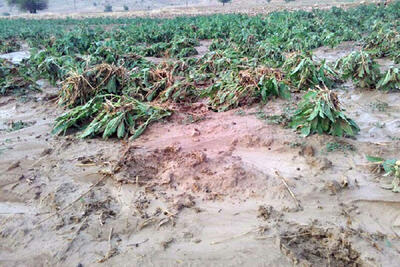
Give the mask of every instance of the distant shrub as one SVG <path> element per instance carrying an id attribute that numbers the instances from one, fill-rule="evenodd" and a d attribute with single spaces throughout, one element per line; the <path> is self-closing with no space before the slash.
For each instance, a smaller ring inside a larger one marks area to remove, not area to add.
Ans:
<path id="1" fill-rule="evenodd" d="M 10 13 L 6 12 L 4 12 L 3 11 L 2 16 L 10 16 Z"/>
<path id="2" fill-rule="evenodd" d="M 106 6 L 105 4 L 104 12 L 112 12 L 112 5 L 108 4 Z"/>
<path id="3" fill-rule="evenodd" d="M 217 0 L 220 2 L 224 5 L 227 3 L 231 2 L 231 0 Z"/>
<path id="4" fill-rule="evenodd" d="M 97 7 L 95 6 L 97 6 L 97 2 L 93 2 L 93 6 Z"/>
<path id="5" fill-rule="evenodd" d="M 32 14 L 36 14 L 38 10 L 43 10 L 48 8 L 48 0 L 7 0 L 7 3 L 11 6 L 17 6 L 19 10 L 23 11 L 27 11 L 31 13 Z"/>
<path id="6" fill-rule="evenodd" d="M 130 8 L 126 5 L 123 6 L 124 11 L 128 11 L 129 9 Z"/>

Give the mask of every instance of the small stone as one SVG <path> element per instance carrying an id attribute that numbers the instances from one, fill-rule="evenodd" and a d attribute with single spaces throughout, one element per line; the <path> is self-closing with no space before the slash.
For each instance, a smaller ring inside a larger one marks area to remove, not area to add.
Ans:
<path id="1" fill-rule="evenodd" d="M 199 136 L 200 135 L 200 131 L 196 128 L 194 128 L 191 135 L 192 137 Z"/>

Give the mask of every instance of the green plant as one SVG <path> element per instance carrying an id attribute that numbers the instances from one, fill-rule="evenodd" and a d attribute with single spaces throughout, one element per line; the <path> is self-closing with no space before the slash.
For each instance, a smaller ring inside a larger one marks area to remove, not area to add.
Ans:
<path id="1" fill-rule="evenodd" d="M 0 96 L 4 95 L 17 94 L 25 94 L 29 92 L 39 90 L 34 80 L 31 79 L 28 71 L 25 66 L 19 66 L 15 65 L 8 61 L 0 59 Z"/>
<path id="2" fill-rule="evenodd" d="M 289 88 L 285 82 L 283 73 L 275 69 L 260 67 L 261 68 L 243 70 L 237 73 L 231 71 L 225 72 L 221 79 L 209 87 L 205 93 L 210 99 L 210 104 L 212 108 L 219 111 L 223 111 L 244 105 L 248 105 L 259 102 L 264 102 L 273 97 L 289 98 L 290 96 Z"/>
<path id="3" fill-rule="evenodd" d="M 60 91 L 60 97 L 58 102 L 63 105 L 70 107 L 84 104 L 93 97 L 98 94 L 102 94 L 106 93 L 113 94 L 121 94 L 122 90 L 127 83 L 127 71 L 125 68 L 107 64 L 100 64 L 90 69 L 86 70 L 81 74 L 76 73 L 72 73 L 63 81 L 63 85 Z"/>
<path id="4" fill-rule="evenodd" d="M 304 53 L 298 54 L 296 53 L 289 57 L 285 62 L 283 68 L 288 71 L 291 80 L 297 88 L 299 90 L 305 90 L 318 85 L 324 85 L 330 87 L 334 84 L 338 77 L 336 72 L 331 68 L 327 65 L 325 61 L 319 62 L 313 61 L 311 53 Z"/>
<path id="5" fill-rule="evenodd" d="M 400 90 L 400 69 L 396 67 L 390 67 L 390 69 L 386 71 L 386 72 L 379 81 L 376 88 L 387 91 L 389 90 L 393 91 L 396 90 Z"/>
<path id="6" fill-rule="evenodd" d="M 385 189 L 389 189 L 396 193 L 400 192 L 400 160 L 394 159 L 389 159 L 385 160 L 384 158 L 378 157 L 368 156 L 367 154 L 366 159 L 372 163 L 377 165 L 378 166 L 372 170 L 379 173 L 383 168 L 384 173 L 385 172 L 384 176 L 386 177 L 388 176 L 393 178 L 393 179 L 390 185 L 386 186 L 384 186 Z"/>
<path id="7" fill-rule="evenodd" d="M 193 47 L 199 44 L 197 40 L 190 38 L 185 37 L 179 38 L 181 37 L 177 37 L 172 41 L 172 44 L 171 48 L 167 50 L 167 55 L 170 56 L 179 58 L 184 57 L 186 57 L 198 54 L 197 50 Z"/>
<path id="8" fill-rule="evenodd" d="M 362 50 L 360 51 L 355 51 L 337 61 L 335 68 L 339 69 L 344 79 L 351 78 L 355 84 L 357 86 L 361 88 L 375 88 L 377 83 L 380 78 L 380 72 L 378 64 L 374 61 L 368 53 Z"/>
<path id="9" fill-rule="evenodd" d="M 127 5 L 123 5 L 124 12 L 125 11 L 129 11 L 129 7 Z"/>
<path id="10" fill-rule="evenodd" d="M 337 95 L 332 91 L 326 88 L 324 89 L 311 90 L 306 94 L 304 95 L 303 99 L 294 115 L 292 116 L 290 124 L 291 127 L 301 131 L 301 133 L 305 136 L 316 133 L 320 134 L 325 133 L 337 136 L 355 136 L 360 130 L 356 123 L 345 115 L 340 105 Z"/>
<path id="11" fill-rule="evenodd" d="M 194 102 L 199 96 L 199 91 L 193 84 L 184 82 L 178 81 L 171 86 L 164 90 L 160 95 L 161 100 L 164 101 L 171 100 L 174 102 Z"/>
<path id="12" fill-rule="evenodd" d="M 5 40 L 0 40 L 0 53 L 9 53 L 17 51 L 21 49 L 21 45 L 20 44 L 16 39 L 12 38 L 13 39 Z"/>
<path id="13" fill-rule="evenodd" d="M 363 40 L 364 44 L 364 49 L 368 50 L 370 54 L 371 54 L 377 57 L 383 57 L 390 56 L 398 54 L 399 49 L 400 45 L 400 35 L 396 28 L 392 23 L 383 23 L 382 21 L 378 21 L 373 27 L 371 33 Z"/>
<path id="14" fill-rule="evenodd" d="M 85 104 L 74 108 L 68 111 L 56 119 L 52 134 L 65 134 L 68 129 L 72 127 L 83 128 L 83 132 L 79 136 L 82 138 L 99 135 L 101 134 L 103 138 L 107 138 L 115 134 L 119 138 L 123 138 L 130 135 L 132 140 L 141 135 L 149 124 L 154 121 L 159 120 L 172 114 L 167 110 L 138 101 L 130 97 L 109 94 L 105 95 L 97 95 Z"/>

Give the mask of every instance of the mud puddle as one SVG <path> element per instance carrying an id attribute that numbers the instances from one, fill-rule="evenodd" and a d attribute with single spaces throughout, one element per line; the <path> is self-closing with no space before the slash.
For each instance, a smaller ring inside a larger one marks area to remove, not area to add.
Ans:
<path id="1" fill-rule="evenodd" d="M 8 60 L 14 64 L 18 64 L 22 62 L 22 60 L 27 59 L 30 57 L 30 52 L 26 50 L 27 51 L 22 51 L 14 52 L 6 54 L 4 54 L 0 55 L 0 58 Z"/>

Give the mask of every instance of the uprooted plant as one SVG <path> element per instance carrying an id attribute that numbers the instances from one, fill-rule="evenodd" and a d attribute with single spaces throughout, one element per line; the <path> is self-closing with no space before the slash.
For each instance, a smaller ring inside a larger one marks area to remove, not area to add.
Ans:
<path id="1" fill-rule="evenodd" d="M 123 138 L 129 136 L 134 139 L 141 135 L 150 123 L 171 115 L 171 113 L 167 110 L 150 104 L 141 102 L 133 98 L 126 96 L 120 96 L 112 94 L 106 94 L 96 96 L 83 105 L 77 106 L 73 108 L 57 118 L 52 133 L 55 134 L 65 134 L 68 129 L 75 127 L 84 131 L 78 136 L 82 138 L 96 136 L 101 134 L 103 138 L 107 138 L 115 134 L 119 138 Z"/>
<path id="2" fill-rule="evenodd" d="M 100 64 L 81 73 L 72 73 L 62 82 L 63 86 L 60 92 L 60 96 L 59 103 L 70 107 L 84 104 L 95 95 L 104 93 L 115 94 L 120 94 L 126 83 L 128 78 L 126 69 L 125 68 L 107 64 Z"/>
<path id="3" fill-rule="evenodd" d="M 234 108 L 239 106 L 248 105 L 259 102 L 265 102 L 272 97 L 290 98 L 289 88 L 282 72 L 276 69 L 261 67 L 260 68 L 243 70 L 238 72 L 229 71 L 224 73 L 220 80 L 219 80 L 207 89 L 205 94 L 211 99 L 209 101 L 212 108 L 219 111 L 223 111 Z"/>
<path id="4" fill-rule="evenodd" d="M 380 173 L 382 170 L 386 173 L 382 176 L 388 177 L 392 177 L 393 178 L 392 183 L 386 186 L 383 186 L 383 188 L 392 190 L 394 192 L 400 192 L 400 160 L 394 159 L 385 159 L 380 157 L 366 156 L 367 160 L 371 162 L 371 163 L 376 166 L 371 170 L 376 173 Z"/>
<path id="5" fill-rule="evenodd" d="M 374 25 L 371 34 L 364 38 L 364 48 L 369 51 L 369 53 L 377 57 L 393 56 L 398 53 L 400 46 L 400 35 L 396 28 L 390 23 L 385 23 L 379 22 Z"/>
<path id="6" fill-rule="evenodd" d="M 304 95 L 303 99 L 294 115 L 292 116 L 290 124 L 291 127 L 301 131 L 301 133 L 305 136 L 316 133 L 320 134 L 325 133 L 337 136 L 353 136 L 357 134 L 360 129 L 354 121 L 346 116 L 343 109 L 341 108 L 339 100 L 335 92 L 330 90 L 325 87 L 324 89 L 319 88 L 314 90 L 310 90 L 307 94 Z"/>
<path id="7" fill-rule="evenodd" d="M 333 69 L 329 67 L 325 61 L 319 62 L 314 61 L 310 53 L 302 53 L 300 54 L 296 53 L 289 57 L 284 63 L 283 68 L 290 73 L 289 75 L 292 82 L 297 88 L 299 90 L 307 89 L 313 87 L 320 85 L 325 85 L 331 87 L 338 79 L 338 75 Z"/>
<path id="8" fill-rule="evenodd" d="M 337 69 L 341 72 L 343 79 L 347 79 L 351 78 L 357 87 L 364 88 L 375 88 L 377 83 L 380 78 L 380 73 L 379 66 L 366 51 L 355 51 L 337 61 L 335 67 Z"/>
<path id="9" fill-rule="evenodd" d="M 175 81 L 175 78 L 173 74 L 172 67 L 168 65 L 161 64 L 156 68 L 147 68 L 143 69 L 138 72 L 132 73 L 130 79 L 131 80 L 128 94 L 136 98 L 140 99 L 144 101 L 152 101 L 158 97 L 160 93 L 173 85 Z"/>

